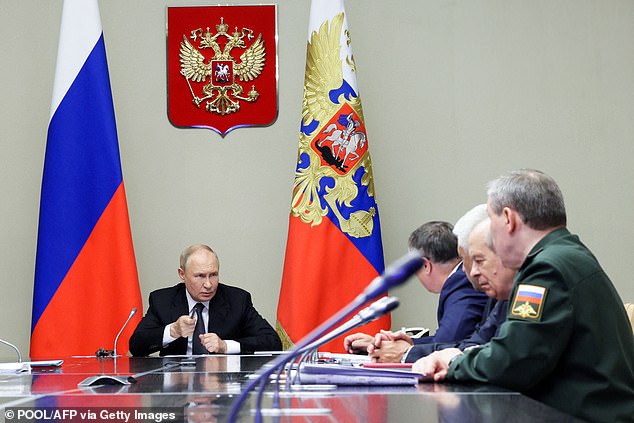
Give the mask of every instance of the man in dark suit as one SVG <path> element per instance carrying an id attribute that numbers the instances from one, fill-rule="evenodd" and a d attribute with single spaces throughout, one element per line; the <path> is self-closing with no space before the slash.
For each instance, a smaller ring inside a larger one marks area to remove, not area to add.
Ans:
<path id="1" fill-rule="evenodd" d="M 250 294 L 245 290 L 219 283 L 219 261 L 215 252 L 207 245 L 197 244 L 185 249 L 181 255 L 178 273 L 182 282 L 172 287 L 156 290 L 150 294 L 148 311 L 139 323 L 129 341 L 129 347 L 133 356 L 144 356 L 159 351 L 161 355 L 204 354 L 210 353 L 231 354 L 250 354 L 255 351 L 270 350 L 281 350 L 282 346 L 278 335 L 266 320 L 257 312 L 252 303 Z"/>
<path id="2" fill-rule="evenodd" d="M 514 283 L 515 270 L 506 268 L 502 264 L 501 260 L 494 251 L 490 235 L 490 221 L 488 217 L 479 223 L 475 227 L 468 236 L 468 246 L 464 251 L 469 258 L 471 280 L 491 299 L 487 305 L 488 310 L 484 314 L 485 319 L 479 324 L 474 332 L 467 338 L 455 343 L 437 343 L 417 345 L 413 345 L 403 358 L 404 362 L 413 362 L 436 351 L 448 348 L 457 348 L 461 350 L 486 343 L 497 334 L 506 317 L 509 296 Z"/>
<path id="3" fill-rule="evenodd" d="M 411 234 L 408 242 L 410 249 L 419 251 L 424 260 L 424 264 L 417 273 L 417 277 L 425 288 L 432 293 L 440 294 L 437 310 L 438 328 L 434 335 L 414 340 L 401 338 L 395 339 L 394 332 L 383 331 L 375 336 L 363 333 L 354 333 L 344 338 L 344 348 L 351 353 L 368 353 L 379 361 L 399 361 L 404 353 L 415 343 L 454 342 L 461 340 L 470 335 L 481 320 L 487 298 L 483 293 L 476 291 L 464 272 L 461 259 L 458 255 L 457 238 L 452 232 L 453 226 L 448 222 L 432 221 L 422 225 Z"/>

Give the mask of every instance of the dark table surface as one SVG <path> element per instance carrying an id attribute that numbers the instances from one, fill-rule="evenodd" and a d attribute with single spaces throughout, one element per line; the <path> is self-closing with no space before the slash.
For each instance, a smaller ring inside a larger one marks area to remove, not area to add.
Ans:
<path id="1" fill-rule="evenodd" d="M 4 422 L 43 421 L 68 422 L 72 421 L 145 422 L 226 422 L 232 405 L 248 382 L 252 374 L 274 358 L 271 354 L 247 356 L 224 356 L 156 358 L 69 358 L 58 368 L 49 367 L 33 368 L 31 373 L 0 374 L 0 405 Z M 305 386 L 303 391 L 281 392 L 280 409 L 272 408 L 274 384 L 268 384 L 263 397 L 263 421 L 270 422 L 485 422 L 575 422 L 573 418 L 518 393 L 487 385 L 469 385 L 425 383 L 413 386 L 391 386 L 325 387 Z M 137 382 L 127 385 L 77 386 L 87 377 L 113 375 L 123 378 L 132 375 Z M 256 402 L 256 394 L 251 393 L 241 408 L 238 417 L 239 422 L 255 422 L 253 412 Z M 273 412 L 287 414 L 281 417 L 271 416 Z"/>

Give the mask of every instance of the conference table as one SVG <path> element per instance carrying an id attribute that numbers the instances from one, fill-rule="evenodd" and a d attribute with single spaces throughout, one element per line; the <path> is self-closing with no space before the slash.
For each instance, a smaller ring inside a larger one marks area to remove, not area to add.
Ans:
<path id="1" fill-rule="evenodd" d="M 271 353 L 246 356 L 217 355 L 190 357 L 73 357 L 65 359 L 61 367 L 33 367 L 30 372 L 0 374 L 0 413 L 4 422 L 45 421 L 70 422 L 88 421 L 125 422 L 227 422 L 233 403 L 256 372 L 275 357 Z M 305 385 L 289 391 L 281 388 L 278 407 L 273 407 L 275 383 L 267 383 L 262 398 L 262 422 L 352 422 L 356 423 L 415 422 L 576 422 L 574 418 L 516 392 L 488 385 L 441 384 L 429 383 L 399 386 L 336 386 Z M 236 422 L 256 422 L 257 393 L 250 393 L 240 410 Z M 130 375 L 135 383 L 89 386 L 79 386 L 83 381 L 112 376 L 126 381 Z"/>

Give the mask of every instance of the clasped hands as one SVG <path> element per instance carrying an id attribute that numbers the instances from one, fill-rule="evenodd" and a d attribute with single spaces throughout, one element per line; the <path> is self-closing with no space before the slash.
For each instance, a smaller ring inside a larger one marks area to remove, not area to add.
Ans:
<path id="1" fill-rule="evenodd" d="M 187 315 L 182 315 L 175 322 L 170 325 L 170 334 L 173 338 L 188 337 L 192 335 L 195 329 L 196 322 L 196 318 L 193 318 Z M 220 338 L 216 333 L 206 333 L 199 336 L 203 346 L 211 353 L 217 353 L 224 354 L 227 350 L 227 345 L 225 341 Z"/>
<path id="2" fill-rule="evenodd" d="M 347 336 L 344 340 L 344 347 L 347 352 L 353 354 L 362 354 L 367 353 L 374 362 L 400 362 L 404 354 L 413 344 L 412 339 L 402 331 L 393 332 L 382 330 L 374 336 L 363 333 L 357 333 Z"/>
<path id="3" fill-rule="evenodd" d="M 400 362 L 404 354 L 413 344 L 413 340 L 402 331 L 394 332 L 382 330 L 374 336 L 362 333 L 357 333 L 347 336 L 344 340 L 344 347 L 347 352 L 353 354 L 360 354 L 367 353 L 371 358 L 373 362 L 381 362 L 385 363 L 394 362 Z M 412 371 L 426 375 L 425 380 L 429 380 L 439 382 L 446 378 L 451 359 L 458 355 L 462 354 L 462 351 L 456 348 L 449 348 L 437 351 L 425 357 L 418 360 L 413 364 Z"/>

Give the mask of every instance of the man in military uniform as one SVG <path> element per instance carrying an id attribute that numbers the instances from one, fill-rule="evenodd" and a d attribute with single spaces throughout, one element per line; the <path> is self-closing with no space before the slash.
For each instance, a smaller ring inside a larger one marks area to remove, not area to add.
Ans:
<path id="1" fill-rule="evenodd" d="M 634 337 L 621 300 L 610 280 L 590 251 L 566 229 L 566 216 L 562 193 L 552 178 L 536 170 L 518 170 L 490 182 L 488 192 L 488 209 L 491 220 L 491 234 L 495 248 L 505 266 L 518 270 L 511 296 L 507 318 L 498 335 L 487 344 L 463 352 L 457 349 L 448 349 L 436 352 L 416 362 L 413 370 L 425 374 L 435 381 L 472 381 L 487 382 L 518 391 L 558 409 L 583 419 L 595 422 L 634 422 Z"/>

